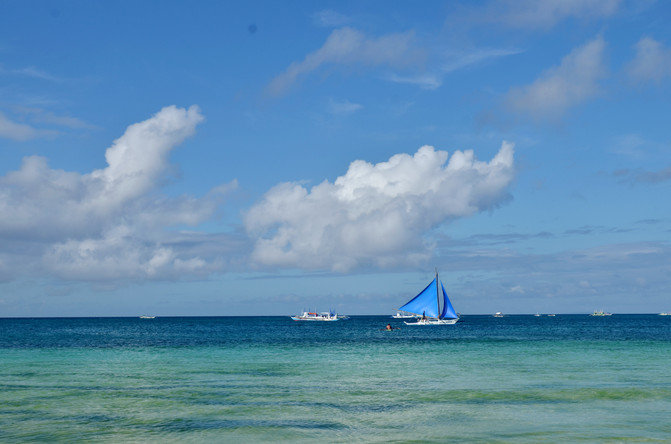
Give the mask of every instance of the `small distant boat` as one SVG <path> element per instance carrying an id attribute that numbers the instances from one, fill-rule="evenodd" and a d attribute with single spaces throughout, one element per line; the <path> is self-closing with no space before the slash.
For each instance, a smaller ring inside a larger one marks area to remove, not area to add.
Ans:
<path id="1" fill-rule="evenodd" d="M 154 319 L 155 317 L 156 316 L 151 316 L 143 315 L 139 317 L 141 318 L 139 319 Z"/>
<path id="2" fill-rule="evenodd" d="M 662 312 L 658 314 L 661 316 L 671 316 L 671 312 Z"/>
<path id="3" fill-rule="evenodd" d="M 533 316 L 538 317 L 542 316 L 540 315 L 542 314 L 537 313 Z"/>
<path id="4" fill-rule="evenodd" d="M 503 312 L 497 312 L 492 316 L 495 317 L 500 318 L 505 316 L 501 313 Z"/>
<path id="5" fill-rule="evenodd" d="M 596 310 L 589 316 L 611 316 L 612 314 L 613 313 L 605 312 L 602 310 Z"/>
<path id="6" fill-rule="evenodd" d="M 550 317 L 554 317 L 557 315 L 553 314 L 549 314 L 546 316 Z"/>
<path id="7" fill-rule="evenodd" d="M 436 269 L 435 278 L 427 286 L 426 288 L 399 309 L 399 311 L 410 313 L 420 317 L 416 322 L 403 322 L 409 326 L 444 325 L 452 325 L 457 323 L 459 318 L 452 305 L 447 295 L 444 287 L 439 280 L 437 271 Z"/>
<path id="8" fill-rule="evenodd" d="M 390 317 L 397 319 L 410 319 L 414 318 L 419 317 L 418 315 L 410 313 L 403 312 L 401 311 L 397 311 L 397 313 Z"/>
<path id="9" fill-rule="evenodd" d="M 338 315 L 337 313 L 329 312 L 312 312 L 304 311 L 299 315 L 295 316 L 291 316 L 291 319 L 295 321 L 336 321 L 347 318 L 346 316 Z"/>

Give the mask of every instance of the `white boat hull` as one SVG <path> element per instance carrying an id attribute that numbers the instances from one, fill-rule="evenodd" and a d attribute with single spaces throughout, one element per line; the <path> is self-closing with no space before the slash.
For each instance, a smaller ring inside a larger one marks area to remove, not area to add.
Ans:
<path id="1" fill-rule="evenodd" d="M 291 319 L 295 321 L 313 321 L 326 322 L 337 321 L 342 319 L 346 319 L 346 316 L 335 314 L 337 313 L 325 312 L 320 313 L 316 312 L 303 312 L 299 315 L 291 316 Z"/>
<path id="2" fill-rule="evenodd" d="M 459 319 L 431 319 L 421 320 L 421 319 L 416 322 L 404 322 L 405 325 L 412 326 L 417 326 L 440 325 L 452 325 L 457 323 Z"/>
<path id="3" fill-rule="evenodd" d="M 328 322 L 337 321 L 341 319 L 335 317 L 333 318 L 311 318 L 313 317 L 307 318 L 296 316 L 292 316 L 291 319 L 295 321 L 307 321 L 324 322 Z"/>

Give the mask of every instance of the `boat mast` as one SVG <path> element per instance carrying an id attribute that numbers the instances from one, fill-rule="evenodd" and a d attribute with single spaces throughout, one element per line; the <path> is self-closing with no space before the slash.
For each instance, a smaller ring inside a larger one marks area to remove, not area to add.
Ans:
<path id="1" fill-rule="evenodd" d="M 437 294 L 437 319 L 440 319 L 440 297 L 439 284 L 437 268 L 436 266 L 435 271 L 435 275 Z"/>

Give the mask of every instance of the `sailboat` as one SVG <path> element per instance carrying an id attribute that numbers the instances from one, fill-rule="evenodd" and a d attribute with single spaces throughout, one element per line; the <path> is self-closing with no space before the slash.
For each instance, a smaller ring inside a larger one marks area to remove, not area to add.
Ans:
<path id="1" fill-rule="evenodd" d="M 435 279 L 431 281 L 423 291 L 397 310 L 415 314 L 422 317 L 416 322 L 404 322 L 408 326 L 430 325 L 451 325 L 456 323 L 459 319 L 447 295 L 444 287 L 439 280 L 437 271 L 436 269 Z"/>

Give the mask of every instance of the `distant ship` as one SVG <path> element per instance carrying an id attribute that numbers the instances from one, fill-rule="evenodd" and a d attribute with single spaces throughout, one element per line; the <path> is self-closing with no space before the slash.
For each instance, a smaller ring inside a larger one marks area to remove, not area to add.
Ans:
<path id="1" fill-rule="evenodd" d="M 139 317 L 141 318 L 139 319 L 154 319 L 155 317 L 156 316 L 151 316 L 143 315 Z"/>
<path id="2" fill-rule="evenodd" d="M 589 316 L 611 316 L 612 314 L 613 313 L 605 312 L 602 310 L 596 310 Z"/>
<path id="3" fill-rule="evenodd" d="M 397 311 L 397 313 L 390 317 L 397 319 L 409 319 L 413 318 L 418 317 L 418 315 L 410 313 L 403 312 L 401 311 Z"/>
<path id="4" fill-rule="evenodd" d="M 503 317 L 505 316 L 501 313 L 503 312 L 497 312 L 492 316 L 495 317 Z"/>
<path id="5" fill-rule="evenodd" d="M 347 319 L 347 316 L 339 315 L 337 313 L 329 312 L 311 312 L 305 311 L 300 314 L 301 315 L 291 316 L 291 319 L 295 321 L 320 321 L 324 322 L 333 321 L 337 321 L 343 319 Z"/>

